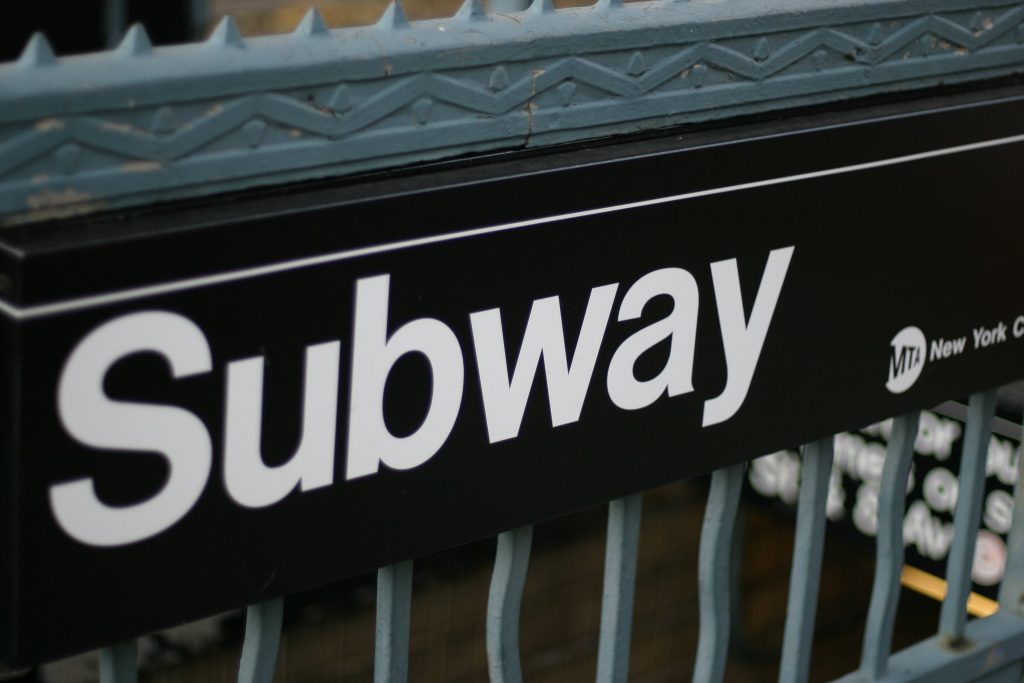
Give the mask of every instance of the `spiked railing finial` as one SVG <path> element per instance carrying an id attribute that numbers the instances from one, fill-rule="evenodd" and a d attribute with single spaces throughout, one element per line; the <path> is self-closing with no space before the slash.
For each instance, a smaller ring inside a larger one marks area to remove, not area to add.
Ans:
<path id="1" fill-rule="evenodd" d="M 52 65 L 56 63 L 56 56 L 50 44 L 42 32 L 36 32 L 30 38 L 22 52 L 17 63 L 24 67 L 32 67 Z"/>
<path id="2" fill-rule="evenodd" d="M 317 8 L 311 7 L 305 15 L 295 30 L 295 34 L 310 37 L 319 37 L 329 35 L 329 30 L 327 25 Z"/>
<path id="3" fill-rule="evenodd" d="M 120 54 L 128 56 L 142 56 L 152 53 L 152 43 L 143 25 L 136 23 L 131 26 L 115 51 Z"/>
<path id="4" fill-rule="evenodd" d="M 245 47 L 245 41 L 234 19 L 230 16 L 225 15 L 220 21 L 208 40 L 208 43 L 215 45 L 226 46 L 241 48 Z"/>
<path id="5" fill-rule="evenodd" d="M 458 19 L 464 21 L 483 21 L 488 19 L 487 15 L 481 0 L 465 0 L 455 16 Z"/>
<path id="6" fill-rule="evenodd" d="M 391 4 L 386 8 L 376 25 L 381 28 L 386 29 L 398 29 L 408 27 L 409 23 L 400 0 L 392 0 Z"/>

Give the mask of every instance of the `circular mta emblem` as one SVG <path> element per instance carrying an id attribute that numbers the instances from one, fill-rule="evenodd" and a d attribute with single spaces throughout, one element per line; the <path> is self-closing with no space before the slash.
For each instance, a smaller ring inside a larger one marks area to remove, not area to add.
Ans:
<path id="1" fill-rule="evenodd" d="M 885 386 L 890 392 L 896 394 L 905 392 L 912 387 L 920 375 L 925 362 L 926 340 L 922 331 L 914 326 L 908 326 L 899 331 L 892 339 L 890 343 L 890 355 L 888 380 Z"/>

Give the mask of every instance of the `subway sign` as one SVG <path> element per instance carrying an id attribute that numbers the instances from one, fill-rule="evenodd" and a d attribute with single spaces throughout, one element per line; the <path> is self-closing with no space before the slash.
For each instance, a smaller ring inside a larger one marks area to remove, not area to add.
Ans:
<path id="1" fill-rule="evenodd" d="M 38 662 L 325 583 L 569 512 L 1024 377 L 1024 300 L 1019 295 L 1019 186 L 1024 148 L 1023 107 L 1015 95 L 861 111 L 819 125 L 814 118 L 567 150 L 536 157 L 432 167 L 391 177 L 370 177 L 124 216 L 104 216 L 0 231 L 0 487 L 0 658 L 13 664 Z"/>

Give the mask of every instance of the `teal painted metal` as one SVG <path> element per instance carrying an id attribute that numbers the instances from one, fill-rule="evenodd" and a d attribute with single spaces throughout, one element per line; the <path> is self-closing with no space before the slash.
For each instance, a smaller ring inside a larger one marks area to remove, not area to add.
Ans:
<path id="1" fill-rule="evenodd" d="M 1024 457 L 1017 457 L 1017 485 L 1014 492 L 1014 505 L 1010 531 L 1007 541 L 1007 557 L 1012 559 L 1008 561 L 1005 573 L 999 589 L 998 600 L 1000 610 L 1005 614 L 1016 614 L 1024 616 L 1024 487 L 1021 483 L 1024 479 Z"/>
<path id="2" fill-rule="evenodd" d="M 731 575 L 733 555 L 733 540 L 740 497 L 743 487 L 745 464 L 738 464 L 713 472 L 701 535 L 698 564 L 700 624 L 697 653 L 693 679 L 695 683 L 717 683 L 723 680 L 728 649 L 731 609 Z"/>
<path id="3" fill-rule="evenodd" d="M 969 480 L 978 473 L 972 471 L 980 463 L 983 478 L 994 404 L 994 392 L 986 391 L 971 396 L 961 469 L 962 482 L 955 520 L 954 545 L 961 528 L 971 529 L 969 548 L 973 552 L 950 552 L 947 576 L 950 580 L 950 592 L 944 602 L 939 634 L 890 656 L 880 674 L 869 666 L 841 678 L 837 683 L 866 683 L 870 681 L 884 681 L 888 683 L 1002 683 L 1006 681 L 1020 681 L 1024 670 L 1024 614 L 1021 609 L 1021 580 L 1024 573 L 1024 525 L 1018 523 L 1024 518 L 1022 506 L 1016 505 L 1008 545 L 1007 573 L 1000 588 L 1000 610 L 994 615 L 964 623 L 967 592 L 956 584 L 970 577 L 978 518 L 970 519 L 979 501 L 964 487 L 974 487 L 978 482 Z M 1018 477 L 1014 495 L 1015 504 L 1024 499 L 1024 478 Z M 888 524 L 889 505 L 879 509 L 880 525 Z M 892 443 L 906 439 L 907 434 L 897 434 L 894 428 Z M 1018 458 L 1018 475 L 1022 472 L 1022 459 Z M 874 623 L 869 616 L 868 629 Z M 866 642 L 871 636 L 865 633 Z"/>
<path id="4" fill-rule="evenodd" d="M 920 419 L 920 410 L 894 419 L 883 469 L 879 501 L 875 573 L 865 629 L 860 669 L 861 674 L 872 681 L 881 678 L 887 673 L 901 585 L 900 579 L 904 561 L 903 524 L 906 505 L 906 487 L 910 471 Z"/>
<path id="5" fill-rule="evenodd" d="M 866 683 L 870 681 L 883 681 L 887 683 L 963 683 L 984 681 L 988 677 L 999 675 L 1008 667 L 1018 666 L 1024 655 L 1024 619 L 1012 614 L 998 613 L 989 617 L 971 621 L 965 626 L 964 637 L 968 645 L 958 648 L 950 648 L 944 638 L 937 635 L 894 654 L 890 660 L 888 673 L 882 678 L 870 677 L 859 671 L 838 679 L 837 683 Z"/>
<path id="6" fill-rule="evenodd" d="M 105 29 L 107 42 L 107 46 L 111 48 L 115 47 L 121 39 L 125 29 L 127 12 L 126 0 L 105 0 L 104 4 L 105 16 Z"/>
<path id="7" fill-rule="evenodd" d="M 10 223 L 297 180 L 341 175 L 490 150 L 538 146 L 763 111 L 1024 72 L 1024 4 L 1019 0 L 821 0 L 694 2 L 659 0 L 624 4 L 605 0 L 594 6 L 554 11 L 549 0 L 537 0 L 527 11 L 485 14 L 479 0 L 468 0 L 454 18 L 409 23 L 397 4 L 375 26 L 329 30 L 314 12 L 291 34 L 246 40 L 227 18 L 205 43 L 152 49 L 140 27 L 111 52 L 57 59 L 41 35 L 32 39 L 19 62 L 0 66 L 0 214 Z"/>
<path id="8" fill-rule="evenodd" d="M 528 570 L 531 549 L 533 526 L 525 526 L 500 534 L 497 539 L 496 558 L 489 591 L 486 627 L 486 644 L 490 682 L 495 683 L 522 683 L 522 678 L 519 645 L 520 606 Z"/>
<path id="9" fill-rule="evenodd" d="M 378 569 L 374 683 L 405 683 L 408 678 L 409 632 L 410 626 L 413 561 L 408 560 Z"/>
<path id="10" fill-rule="evenodd" d="M 100 683 L 138 683 L 138 647 L 135 639 L 103 648 L 100 652 Z"/>
<path id="11" fill-rule="evenodd" d="M 642 505 L 642 494 L 635 494 L 612 501 L 609 505 L 597 670 L 596 683 L 625 683 L 628 677 L 637 556 L 640 530 Z"/>
<path id="12" fill-rule="evenodd" d="M 939 634 L 890 656 L 902 558 L 902 519 L 905 507 L 905 488 L 921 414 L 917 411 L 895 419 L 884 468 L 879 503 L 878 557 L 860 670 L 839 679 L 839 683 L 878 681 L 893 683 L 1006 683 L 1020 680 L 1024 670 L 1024 561 L 1024 505 L 1016 505 L 1010 536 L 1008 570 L 1000 591 L 1001 610 L 993 616 L 964 623 L 965 619 L 943 622 Z M 715 471 L 712 477 L 699 555 L 700 631 L 694 681 L 723 681 L 730 626 L 730 586 L 736 523 L 745 467 L 741 464 Z M 803 681 L 807 679 L 824 536 L 824 513 L 831 469 L 832 439 L 826 438 L 805 446 L 795 546 L 780 681 Z M 631 617 L 640 524 L 641 493 L 610 503 L 597 680 L 627 681 Z M 529 561 L 532 526 L 500 534 L 488 606 L 487 639 L 491 683 L 522 682 L 518 648 L 519 609 Z M 399 683 L 407 680 L 413 562 L 409 561 L 379 569 L 375 681 Z M 962 545 L 973 548 L 980 498 L 972 492 L 983 472 L 996 392 L 986 391 L 971 396 L 963 460 L 961 498 L 956 517 Z M 269 683 L 272 679 L 280 635 L 283 599 L 250 607 L 238 681 Z M 137 645 L 133 640 L 101 651 L 101 680 L 105 683 L 134 683 L 137 679 Z M 944 612 L 963 614 L 973 554 L 954 547 L 950 554 L 950 596 L 944 604 Z M 1018 479 L 1014 501 L 1024 499 L 1024 482 Z M 1018 475 L 1024 468 L 1024 459 L 1018 459 Z"/>
<path id="13" fill-rule="evenodd" d="M 947 561 L 946 576 L 948 591 L 943 603 L 940 616 L 939 635 L 954 647 L 962 641 L 967 614 L 966 610 L 971 584 L 971 576 L 984 493 L 987 458 L 996 403 L 995 389 L 973 394 L 969 400 L 967 425 L 965 431 L 959 477 L 958 493 L 954 521 L 954 534 Z"/>
<path id="14" fill-rule="evenodd" d="M 283 617 L 283 597 L 251 606 L 247 609 L 245 634 L 239 668 L 238 683 L 272 683 L 276 666 L 280 643 Z"/>
<path id="15" fill-rule="evenodd" d="M 812 648 L 826 524 L 826 507 L 834 450 L 832 436 L 805 445 L 803 452 L 796 532 L 790 581 L 779 681 L 783 683 L 802 683 L 808 680 Z"/>

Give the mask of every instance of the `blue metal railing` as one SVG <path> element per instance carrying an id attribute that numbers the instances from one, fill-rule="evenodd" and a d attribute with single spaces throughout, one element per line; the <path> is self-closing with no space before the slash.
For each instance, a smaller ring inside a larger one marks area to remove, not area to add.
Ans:
<path id="1" fill-rule="evenodd" d="M 876 571 L 865 628 L 860 669 L 840 679 L 846 683 L 877 681 L 1020 681 L 1024 659 L 1024 618 L 1020 611 L 1024 582 L 1024 510 L 1020 480 L 1015 491 L 1014 524 L 1010 532 L 1007 568 L 999 596 L 1000 610 L 995 615 L 967 622 L 967 604 L 975 545 L 984 495 L 983 482 L 997 391 L 987 390 L 970 397 L 960 474 L 961 488 L 955 514 L 955 529 L 946 572 L 948 587 L 935 637 L 895 653 L 891 652 L 903 559 L 903 513 L 914 443 L 919 433 L 919 410 L 895 419 L 886 456 L 879 498 Z M 804 446 L 791 576 L 779 681 L 807 682 L 813 653 L 815 615 L 826 529 L 826 507 L 834 441 L 829 437 Z M 746 465 L 741 463 L 713 472 L 699 551 L 700 632 L 693 681 L 722 682 L 729 648 L 734 541 Z M 641 494 L 610 501 L 597 667 L 598 683 L 621 683 L 628 680 L 636 561 L 641 522 Z M 499 535 L 487 607 L 486 641 L 491 683 L 518 683 L 522 681 L 518 639 L 520 605 L 529 564 L 532 527 L 526 526 Z M 413 560 L 379 569 L 374 683 L 401 683 L 408 680 L 409 636 Z M 283 598 L 249 607 L 239 673 L 239 683 L 267 683 L 273 679 L 281 633 Z M 127 642 L 104 649 L 100 660 L 103 683 L 134 683 L 137 678 L 135 645 Z"/>
<path id="2" fill-rule="evenodd" d="M 667 0 L 622 3 L 603 0 L 591 6 L 556 11 L 551 0 L 535 0 L 527 10 L 484 13 L 481 0 L 468 0 L 453 18 L 409 22 L 397 3 L 373 26 L 330 30 L 313 9 L 291 34 L 247 39 L 227 16 L 204 43 L 154 48 L 141 25 L 129 29 L 118 48 L 104 53 L 59 59 L 43 35 L 34 36 L 17 63 L 0 65 L 0 224 L 25 222 L 287 182 L 343 175 L 487 151 L 541 146 L 677 125 L 1020 73 L 1024 67 L 1024 4 L 1019 0 L 814 0 L 699 2 Z"/>

